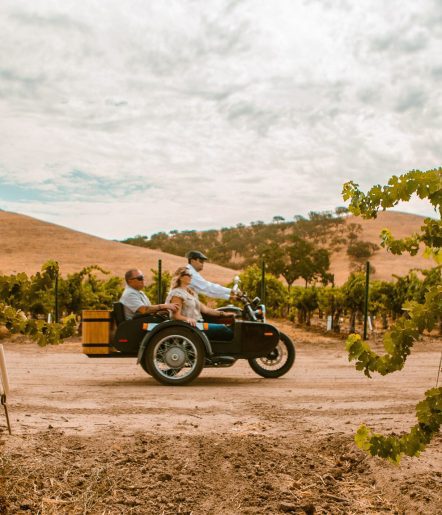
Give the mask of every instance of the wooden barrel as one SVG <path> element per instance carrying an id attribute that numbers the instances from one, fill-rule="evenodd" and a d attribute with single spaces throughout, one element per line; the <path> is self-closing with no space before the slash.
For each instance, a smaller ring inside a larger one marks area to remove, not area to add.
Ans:
<path id="1" fill-rule="evenodd" d="M 82 310 L 82 348 L 84 354 L 93 355 L 101 355 L 110 354 L 112 350 L 110 343 L 110 333 L 112 321 L 111 311 L 105 310 Z"/>

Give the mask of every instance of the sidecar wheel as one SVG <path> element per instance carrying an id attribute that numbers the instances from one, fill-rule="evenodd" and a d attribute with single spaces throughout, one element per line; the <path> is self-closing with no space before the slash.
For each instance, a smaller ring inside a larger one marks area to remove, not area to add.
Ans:
<path id="1" fill-rule="evenodd" d="M 265 357 L 250 359 L 248 361 L 252 369 L 259 375 L 265 378 L 277 378 L 282 376 L 290 370 L 295 360 L 296 354 L 294 343 L 286 334 L 280 332 L 280 338 L 276 347 Z"/>
<path id="2" fill-rule="evenodd" d="M 144 364 L 149 374 L 162 384 L 169 385 L 184 385 L 189 383 L 199 376 L 204 365 L 205 359 L 205 353 L 204 346 L 200 338 L 192 331 L 184 327 L 171 327 L 160 332 L 152 338 L 146 351 L 143 357 Z"/>

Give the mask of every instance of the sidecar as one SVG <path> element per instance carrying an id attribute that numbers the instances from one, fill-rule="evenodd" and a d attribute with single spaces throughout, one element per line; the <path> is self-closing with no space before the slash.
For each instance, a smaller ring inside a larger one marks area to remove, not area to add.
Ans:
<path id="1" fill-rule="evenodd" d="M 219 328 L 219 322 L 225 322 L 230 329 L 224 339 L 209 338 L 208 334 L 213 334 L 214 326 L 210 318 L 194 327 L 182 321 L 169 320 L 167 316 L 158 315 L 137 315 L 131 320 L 125 320 L 123 306 L 119 303 L 115 303 L 113 312 L 109 318 L 97 317 L 101 322 L 108 320 L 112 328 L 109 334 L 109 344 L 103 347 L 103 355 L 94 352 L 100 344 L 83 343 L 83 350 L 89 357 L 135 357 L 144 370 L 162 384 L 171 385 L 185 385 L 198 377 L 204 367 L 230 367 L 239 359 L 247 359 L 253 370 L 260 375 L 267 378 L 281 377 L 292 367 L 295 357 L 295 348 L 291 339 L 272 325 L 264 322 L 249 321 L 236 318 L 215 319 Z M 90 322 L 94 318 L 85 318 Z"/>

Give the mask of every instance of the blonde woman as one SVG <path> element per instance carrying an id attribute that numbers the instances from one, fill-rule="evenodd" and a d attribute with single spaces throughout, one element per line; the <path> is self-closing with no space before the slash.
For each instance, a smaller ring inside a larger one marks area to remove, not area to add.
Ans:
<path id="1" fill-rule="evenodd" d="M 198 321 L 202 321 L 202 314 L 209 315 L 218 318 L 234 317 L 234 313 L 221 312 L 210 308 L 198 300 L 198 295 L 190 288 L 191 274 L 187 267 L 179 267 L 172 278 L 171 289 L 165 302 L 178 305 L 177 311 L 171 313 L 172 319 L 183 321 L 195 327 Z M 232 338 L 232 331 L 222 323 L 218 324 L 209 324 L 208 337 L 216 339 L 227 340 Z"/>

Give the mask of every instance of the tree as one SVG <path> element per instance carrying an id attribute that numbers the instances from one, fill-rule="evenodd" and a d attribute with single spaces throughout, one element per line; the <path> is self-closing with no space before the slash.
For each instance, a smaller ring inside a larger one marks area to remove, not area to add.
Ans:
<path id="1" fill-rule="evenodd" d="M 269 271 L 276 276 L 282 275 L 286 281 L 289 289 L 297 278 L 304 279 L 306 286 L 314 280 L 321 280 L 324 285 L 331 281 L 332 277 L 328 272 L 330 264 L 329 254 L 328 250 L 319 247 L 314 243 L 302 238 L 295 234 L 292 236 L 290 244 L 286 245 L 275 243 L 265 244 L 258 248 L 259 254 L 265 259 Z"/>
<path id="2" fill-rule="evenodd" d="M 140 235 L 124 240 L 124 243 L 161 250 L 173 254 L 183 256 L 189 249 L 200 248 L 214 263 L 236 269 L 242 269 L 260 262 L 267 247 L 274 245 L 281 247 L 290 247 L 292 235 L 312 243 L 317 247 L 327 251 L 336 250 L 347 243 L 347 225 L 344 218 L 345 208 L 338 208 L 333 212 L 310 212 L 307 219 L 301 216 L 295 216 L 295 221 L 286 221 L 281 215 L 276 215 L 271 223 L 266 224 L 260 220 L 251 222 L 249 227 L 240 222 L 234 227 L 224 227 L 219 230 L 210 230 L 198 232 L 194 230 L 180 231 L 159 232 L 149 237 Z M 324 258 L 325 254 L 318 254 L 317 259 Z"/>
<path id="3" fill-rule="evenodd" d="M 273 274 L 266 272 L 265 276 L 266 296 L 266 307 L 268 315 L 273 316 L 282 316 L 283 312 L 287 303 L 288 290 Z M 262 274 L 261 270 L 257 265 L 253 265 L 244 270 L 240 275 L 241 283 L 240 287 L 244 291 L 252 298 L 256 296 L 261 296 L 261 288 Z"/>
<path id="4" fill-rule="evenodd" d="M 122 243 L 124 243 L 136 246 L 145 247 L 149 247 L 149 241 L 148 243 L 149 238 L 146 236 L 140 235 L 136 235 L 136 236 L 128 238 L 124 240 L 122 240 Z"/>
<path id="5" fill-rule="evenodd" d="M 285 272 L 288 276 L 292 278 L 292 283 L 299 277 L 304 279 L 306 286 L 314 280 L 320 280 L 325 284 L 331 280 L 328 274 L 330 264 L 329 253 L 326 249 L 320 248 L 312 242 L 302 238 L 295 234 L 292 239 L 293 243 L 288 249 L 289 262 Z"/>
<path id="6" fill-rule="evenodd" d="M 393 175 L 386 186 L 377 185 L 371 188 L 367 194 L 360 191 L 358 185 L 351 181 L 343 186 L 343 198 L 350 201 L 349 211 L 365 218 L 376 218 L 379 209 L 385 209 L 395 206 L 401 201 L 409 201 L 413 194 L 430 202 L 440 219 L 426 218 L 420 232 L 402 239 L 395 239 L 387 228 L 381 232 L 382 245 L 394 254 L 409 252 L 412 256 L 417 253 L 421 244 L 425 246 L 425 255 L 433 257 L 438 264 L 442 264 L 442 167 L 424 172 L 413 170 L 398 177 Z M 346 342 L 350 360 L 355 360 L 357 369 L 363 371 L 368 377 L 373 371 L 384 375 L 402 369 L 414 343 L 425 330 L 432 331 L 439 319 L 442 312 L 442 284 L 439 282 L 426 290 L 423 302 L 411 301 L 404 306 L 406 312 L 384 336 L 385 354 L 381 356 L 372 350 L 367 342 L 362 341 L 359 335 L 351 335 Z M 398 463 L 403 455 L 416 456 L 421 452 L 439 430 L 442 422 L 442 387 L 429 389 L 425 394 L 425 398 L 416 407 L 417 424 L 407 433 L 400 436 L 375 434 L 365 426 L 360 427 L 355 438 L 357 445 L 372 455 L 383 457 Z"/>
<path id="7" fill-rule="evenodd" d="M 295 222 L 293 229 L 293 233 L 304 239 L 314 242 L 316 244 L 326 245 L 330 248 L 337 250 L 346 240 L 345 235 L 346 229 L 345 220 L 341 215 L 342 211 L 336 209 L 335 213 L 330 211 L 318 212 L 313 211 L 308 214 L 308 219 L 298 215 L 294 216 Z"/>
<path id="8" fill-rule="evenodd" d="M 379 249 L 378 245 L 368 241 L 360 240 L 356 239 L 356 240 L 350 242 L 347 248 L 347 254 L 350 258 L 353 268 L 358 271 L 362 270 L 365 262 Z"/>

